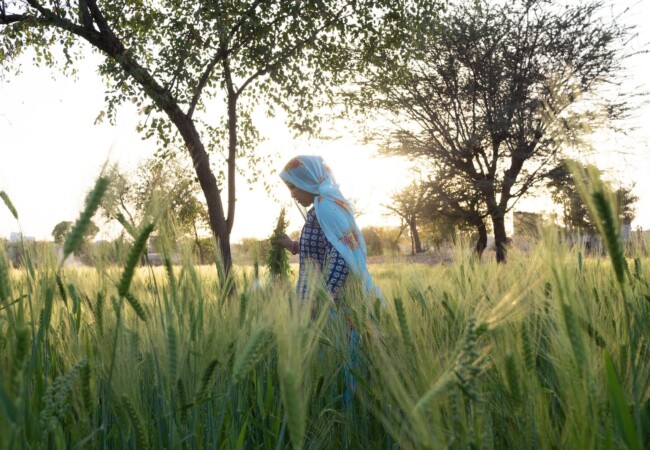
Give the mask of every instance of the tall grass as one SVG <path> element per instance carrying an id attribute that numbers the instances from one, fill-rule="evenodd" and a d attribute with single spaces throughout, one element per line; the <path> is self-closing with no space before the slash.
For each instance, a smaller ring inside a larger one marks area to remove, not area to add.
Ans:
<path id="1" fill-rule="evenodd" d="M 316 287 L 309 301 L 297 302 L 291 285 L 248 277 L 245 268 L 234 268 L 238 298 L 213 269 L 196 267 L 188 255 L 179 266 L 137 267 L 147 226 L 135 233 L 133 249 L 123 266 L 69 269 L 43 257 L 33 272 L 10 267 L 0 252 L 0 449 L 21 448 L 157 448 L 259 448 L 278 449 L 301 448 L 486 448 L 648 448 L 650 441 L 649 257 L 641 245 L 629 256 L 635 274 L 620 276 L 620 255 L 613 258 L 586 256 L 549 233 L 527 253 L 511 250 L 507 266 L 473 260 L 470 248 L 458 248 L 455 263 L 435 266 L 392 264 L 370 266 L 372 274 L 387 298 L 386 306 L 364 299 L 358 286 L 348 285 L 342 303 L 334 308 Z"/>

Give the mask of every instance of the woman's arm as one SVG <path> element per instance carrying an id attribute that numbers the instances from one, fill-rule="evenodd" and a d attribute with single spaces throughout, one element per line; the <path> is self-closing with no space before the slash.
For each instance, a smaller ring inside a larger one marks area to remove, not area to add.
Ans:
<path id="1" fill-rule="evenodd" d="M 339 289 L 343 286 L 347 278 L 349 270 L 348 269 L 347 264 L 343 258 L 333 245 L 331 246 L 326 259 L 327 266 L 324 269 L 323 274 L 325 278 L 326 285 L 334 300 L 337 299 Z"/>

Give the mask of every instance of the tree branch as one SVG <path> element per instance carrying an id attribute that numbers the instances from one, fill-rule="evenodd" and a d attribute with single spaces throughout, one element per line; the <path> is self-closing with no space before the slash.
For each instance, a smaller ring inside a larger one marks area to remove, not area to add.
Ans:
<path id="1" fill-rule="evenodd" d="M 3 11 L 0 15 L 0 24 L 9 25 L 13 23 L 17 23 L 27 21 L 35 18 L 29 15 L 23 14 L 5 14 L 3 9 Z"/>
<path id="2" fill-rule="evenodd" d="M 207 84 L 208 80 L 217 64 L 223 58 L 227 56 L 225 54 L 220 48 L 215 55 L 209 63 L 200 78 L 196 89 L 191 101 L 187 114 L 188 118 L 192 118 L 195 109 L 197 105 L 203 90 Z"/>

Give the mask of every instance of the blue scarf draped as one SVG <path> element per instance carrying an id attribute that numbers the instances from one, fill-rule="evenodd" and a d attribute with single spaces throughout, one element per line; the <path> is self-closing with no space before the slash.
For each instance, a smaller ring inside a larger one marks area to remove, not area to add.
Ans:
<path id="1" fill-rule="evenodd" d="M 361 278 L 365 285 L 366 290 L 374 295 L 381 295 L 372 280 L 367 268 L 366 261 L 367 252 L 365 242 L 354 218 L 352 207 L 342 194 L 329 168 L 320 156 L 306 156 L 302 155 L 294 158 L 286 165 L 279 176 L 286 182 L 292 184 L 305 191 L 314 195 L 314 207 L 317 219 L 327 239 L 336 249 L 346 262 L 350 270 Z"/>

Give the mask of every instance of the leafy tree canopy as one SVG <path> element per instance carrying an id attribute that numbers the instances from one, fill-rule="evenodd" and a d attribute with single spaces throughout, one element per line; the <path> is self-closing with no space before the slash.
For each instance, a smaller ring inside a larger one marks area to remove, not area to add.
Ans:
<path id="1" fill-rule="evenodd" d="M 631 31 L 612 20 L 605 20 L 603 2 L 591 0 L 560 7 L 545 0 L 532 0 L 524 2 L 472 1 L 454 2 L 442 16 L 435 34 L 406 36 L 404 56 L 387 59 L 392 63 L 368 66 L 366 87 L 375 86 L 375 92 L 359 89 L 352 98 L 357 103 L 376 107 L 394 114 L 400 125 L 385 148 L 389 154 L 401 154 L 427 162 L 444 177 L 453 177 L 453 186 L 465 186 L 474 191 L 482 204 L 476 211 L 484 210 L 492 218 L 498 260 L 504 260 L 506 241 L 504 216 L 517 199 L 542 182 L 544 169 L 554 162 L 567 146 L 579 148 L 582 136 L 602 121 L 624 117 L 627 108 L 619 99 L 599 98 L 596 90 L 608 82 L 614 81 L 624 57 L 624 45 Z"/>
<path id="2" fill-rule="evenodd" d="M 218 241 L 226 269 L 230 268 L 230 238 L 235 216 L 235 180 L 238 159 L 245 159 L 247 168 L 255 167 L 260 158 L 253 150 L 259 136 L 254 124 L 253 111 L 261 110 L 272 115 L 279 106 L 288 113 L 288 125 L 298 132 L 316 132 L 319 127 L 318 101 L 332 95 L 337 85 L 346 82 L 351 52 L 367 53 L 366 47 L 397 47 L 405 32 L 405 17 L 418 16 L 423 9 L 435 11 L 439 2 L 413 0 L 403 3 L 390 0 L 251 0 L 247 2 L 228 0 L 186 2 L 175 0 L 143 1 L 105 0 L 79 0 L 75 1 L 43 0 L 14 1 L 0 0 L 0 65 L 9 70 L 18 56 L 32 47 L 37 64 L 55 65 L 53 50 L 61 48 L 65 57 L 64 70 L 73 73 L 77 63 L 90 48 L 106 57 L 98 69 L 106 80 L 107 118 L 115 120 L 116 106 L 130 100 L 139 106 L 142 118 L 139 128 L 146 137 L 155 137 L 160 144 L 159 156 L 165 158 L 183 145 L 191 156 L 200 185 L 205 197 L 211 230 Z M 209 153 L 220 155 L 215 166 L 210 164 Z M 221 198 L 222 189 L 226 189 L 226 200 Z"/>

